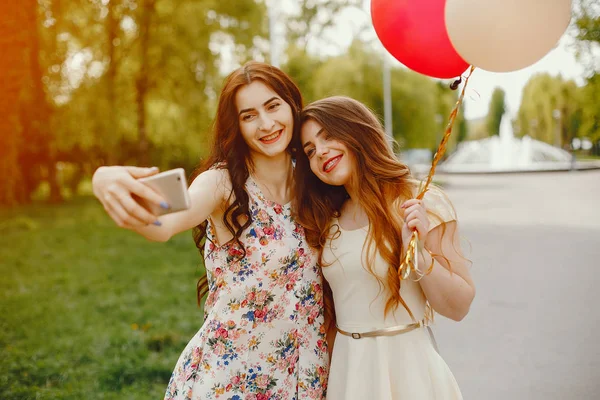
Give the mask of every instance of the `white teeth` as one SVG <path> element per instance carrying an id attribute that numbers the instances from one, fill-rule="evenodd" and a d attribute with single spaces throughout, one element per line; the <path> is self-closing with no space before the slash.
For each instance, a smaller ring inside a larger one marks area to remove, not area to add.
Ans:
<path id="1" fill-rule="evenodd" d="M 280 132 L 281 131 L 278 131 L 274 133 L 273 134 L 266 137 L 264 137 L 260 140 L 268 141 L 274 139 L 279 136 Z"/>
<path id="2" fill-rule="evenodd" d="M 325 166 L 325 170 L 329 170 L 338 160 L 338 158 L 336 158 L 328 162 Z"/>

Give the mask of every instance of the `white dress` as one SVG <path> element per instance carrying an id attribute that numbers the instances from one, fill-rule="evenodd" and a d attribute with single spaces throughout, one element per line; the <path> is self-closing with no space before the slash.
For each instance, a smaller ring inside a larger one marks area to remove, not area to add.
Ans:
<path id="1" fill-rule="evenodd" d="M 331 361 L 327 400 L 453 400 L 462 398 L 457 382 L 447 365 L 434 348 L 426 328 L 419 328 L 409 332 L 391 336 L 381 336 L 356 339 L 337 333 Z M 360 261 L 365 259 L 362 251 L 367 235 L 367 227 L 350 231 L 341 229 L 339 236 L 326 244 L 323 256 L 324 262 L 333 264 L 323 267 L 323 273 L 332 288 L 338 327 L 347 332 L 365 332 L 384 328 L 413 323 L 407 311 L 401 305 L 384 319 L 384 310 L 387 297 L 374 277 L 364 268 Z M 407 280 L 401 283 L 401 294 L 417 321 L 424 318 L 426 300 L 418 282 Z M 427 209 L 436 212 L 446 222 L 455 219 L 453 209 L 438 189 L 433 189 L 424 196 Z M 377 254 L 374 270 L 384 277 L 387 265 Z M 440 220 L 430 217 L 430 229 L 440 224 Z"/>

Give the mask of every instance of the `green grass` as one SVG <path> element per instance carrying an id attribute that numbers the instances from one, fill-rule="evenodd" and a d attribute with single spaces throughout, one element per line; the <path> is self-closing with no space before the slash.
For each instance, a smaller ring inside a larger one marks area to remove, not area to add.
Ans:
<path id="1" fill-rule="evenodd" d="M 202 314 L 195 301 L 195 286 L 202 269 L 199 255 L 188 232 L 176 236 L 167 243 L 153 243 L 132 232 L 117 228 L 94 198 L 82 197 L 60 206 L 34 205 L 12 210 L 0 210 L 0 358 L 2 367 L 0 374 L 0 400 L 37 399 L 85 400 L 96 399 L 162 399 L 170 375 L 180 353 L 202 323 Z"/>
<path id="2" fill-rule="evenodd" d="M 592 155 L 578 155 L 576 158 L 581 161 L 582 160 L 600 160 L 600 156 Z"/>

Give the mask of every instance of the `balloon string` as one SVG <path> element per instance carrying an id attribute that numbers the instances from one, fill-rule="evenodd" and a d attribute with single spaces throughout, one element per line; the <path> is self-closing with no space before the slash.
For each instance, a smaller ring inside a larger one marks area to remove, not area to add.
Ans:
<path id="1" fill-rule="evenodd" d="M 428 189 L 428 187 L 432 180 L 438 163 L 446 151 L 446 146 L 449 139 L 450 138 L 455 120 L 463 100 L 468 82 L 475 68 L 474 66 L 471 66 L 468 75 L 465 79 L 465 82 L 460 95 L 453 109 L 450 114 L 449 120 L 446 128 L 444 136 L 434 156 L 428 177 L 417 198 L 418 199 L 422 199 L 425 193 Z"/>
<path id="2" fill-rule="evenodd" d="M 436 152 L 425 184 L 421 186 L 420 191 L 416 198 L 422 200 L 432 180 L 435 173 L 437 164 L 441 159 L 445 152 L 448 141 L 451 135 L 453 126 L 461 104 L 463 101 L 468 81 L 476 67 L 471 66 L 460 95 L 454 107 L 451 112 L 445 132 L 444 136 L 441 141 Z M 408 245 L 407 250 L 399 271 L 399 276 L 400 280 L 408 279 L 414 272 L 419 276 L 418 265 L 419 238 L 416 230 L 414 230 Z M 462 79 L 460 78 L 451 84 L 451 88 L 455 90 Z M 430 267 L 425 275 L 432 271 Z"/>

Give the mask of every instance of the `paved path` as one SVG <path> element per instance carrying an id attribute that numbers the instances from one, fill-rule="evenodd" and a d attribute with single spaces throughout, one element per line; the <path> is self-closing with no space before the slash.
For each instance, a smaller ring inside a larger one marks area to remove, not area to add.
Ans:
<path id="1" fill-rule="evenodd" d="M 469 315 L 459 324 L 438 316 L 435 330 L 441 353 L 453 371 L 462 389 L 465 399 L 506 400 L 600 399 L 600 171 L 543 173 L 513 175 L 441 176 L 436 179 L 444 185 L 457 210 L 463 233 L 472 246 L 470 257 L 474 263 L 472 270 L 477 286 L 477 295 Z"/>

